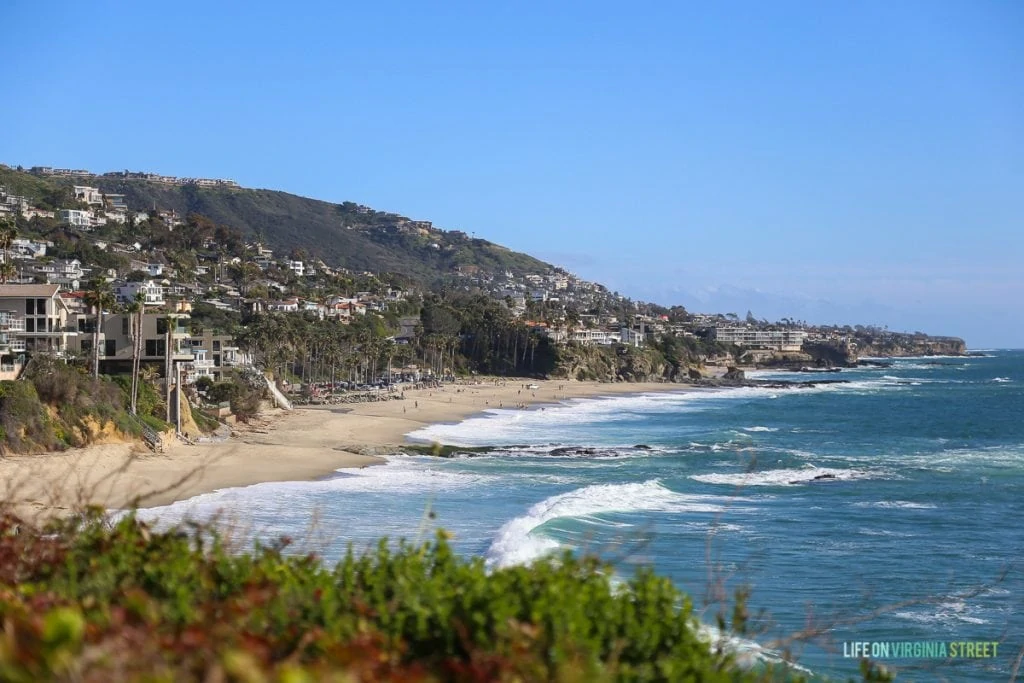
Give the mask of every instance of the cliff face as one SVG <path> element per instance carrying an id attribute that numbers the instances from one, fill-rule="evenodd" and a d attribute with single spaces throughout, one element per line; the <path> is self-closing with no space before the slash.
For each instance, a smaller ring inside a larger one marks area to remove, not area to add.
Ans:
<path id="1" fill-rule="evenodd" d="M 680 371 L 665 359 L 661 353 L 652 349 L 638 349 L 630 347 L 604 347 L 569 345 L 560 349 L 556 366 L 549 376 L 553 378 L 610 382 L 624 381 L 629 382 L 650 382 L 683 380 L 687 375 L 685 369 Z"/>
<path id="2" fill-rule="evenodd" d="M 858 338 L 857 356 L 880 356 L 895 357 L 941 355 L 964 355 L 967 350 L 965 341 L 959 338 L 951 337 L 926 337 L 903 336 L 880 339 L 867 337 L 863 339 Z"/>

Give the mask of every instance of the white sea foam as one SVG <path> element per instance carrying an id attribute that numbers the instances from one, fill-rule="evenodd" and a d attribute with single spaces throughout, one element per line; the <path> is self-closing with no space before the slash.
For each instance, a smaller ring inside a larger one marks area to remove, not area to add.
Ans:
<path id="1" fill-rule="evenodd" d="M 874 378 L 847 382 L 830 382 L 808 386 L 801 386 L 785 391 L 769 387 L 740 387 L 698 391 L 656 393 L 571 400 L 560 404 L 532 410 L 492 409 L 456 424 L 434 424 L 409 433 L 408 437 L 417 440 L 463 446 L 475 446 L 501 444 L 529 444 L 558 441 L 562 446 L 582 443 L 590 433 L 588 426 L 596 423 L 607 424 L 653 415 L 703 411 L 720 407 L 723 401 L 778 399 L 786 396 L 830 392 L 875 392 L 899 389 L 896 384 Z"/>
<path id="2" fill-rule="evenodd" d="M 724 509 L 710 496 L 683 495 L 667 489 L 657 480 L 649 480 L 643 483 L 591 485 L 547 498 L 531 507 L 525 515 L 512 519 L 499 529 L 485 555 L 488 567 L 497 568 L 527 563 L 559 548 L 559 543 L 536 532 L 541 525 L 558 518 L 578 518 L 602 513 L 643 511 L 718 512 Z"/>
<path id="3" fill-rule="evenodd" d="M 898 537 L 904 538 L 913 536 L 913 534 L 885 529 L 860 528 L 857 532 L 863 535 L 871 536 Z"/>
<path id="4" fill-rule="evenodd" d="M 926 453 L 891 455 L 886 460 L 901 467 L 915 467 L 926 470 L 943 471 L 962 471 L 964 465 L 1017 469 L 1024 467 L 1024 444 L 1007 445 L 989 447 L 949 449 L 933 453 Z"/>
<path id="5" fill-rule="evenodd" d="M 821 468 L 810 465 L 804 468 L 767 470 L 738 473 L 714 473 L 699 475 L 691 475 L 690 479 L 704 483 L 738 487 L 753 486 L 792 486 L 813 483 L 817 481 L 822 483 L 872 478 L 878 474 L 863 470 Z"/>
<path id="6" fill-rule="evenodd" d="M 991 380 L 993 382 L 999 383 L 1003 383 L 1012 382 L 1012 379 L 1011 379 L 1007 377 L 996 377 Z"/>
<path id="7" fill-rule="evenodd" d="M 892 613 L 896 618 L 929 624 L 937 623 L 948 626 L 956 626 L 963 623 L 978 625 L 989 623 L 986 619 L 976 616 L 978 608 L 970 605 L 962 600 L 951 600 L 934 607 L 927 607 L 913 611 L 908 610 Z"/>
<path id="8" fill-rule="evenodd" d="M 429 457 L 390 456 L 384 465 L 354 469 L 341 469 L 336 477 L 312 481 L 270 482 L 244 487 L 222 489 L 164 506 L 145 509 L 139 512 L 145 517 L 171 521 L 186 519 L 207 519 L 221 512 L 243 514 L 246 509 L 257 505 L 260 509 L 277 508 L 285 511 L 307 504 L 312 493 L 355 492 L 384 493 L 398 491 L 405 493 L 435 493 L 486 484 L 496 479 L 495 475 L 461 472 L 437 467 L 437 460 Z"/>
<path id="9" fill-rule="evenodd" d="M 741 638 L 730 633 L 724 632 L 712 625 L 703 623 L 697 623 L 697 632 L 706 642 L 716 648 L 720 648 L 727 651 L 733 655 L 737 666 L 743 669 L 751 669 L 763 663 L 767 663 L 786 666 L 809 675 L 812 671 L 794 662 L 785 659 L 782 653 L 762 646 L 755 641 Z"/>
<path id="10" fill-rule="evenodd" d="M 761 426 L 744 427 L 742 431 L 751 432 L 777 432 L 778 428 L 773 427 Z"/>
<path id="11" fill-rule="evenodd" d="M 887 509 L 936 509 L 937 505 L 930 503 L 921 503 L 917 502 L 896 500 L 897 501 L 866 501 L 854 503 L 853 507 L 869 507 Z"/>

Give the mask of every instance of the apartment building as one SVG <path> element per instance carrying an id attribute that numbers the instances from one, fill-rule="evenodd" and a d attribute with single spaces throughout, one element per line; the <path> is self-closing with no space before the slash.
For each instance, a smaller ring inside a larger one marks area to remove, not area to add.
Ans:
<path id="1" fill-rule="evenodd" d="M 24 319 L 12 311 L 0 311 L 0 380 L 12 380 L 17 378 L 25 363 L 26 342 L 24 336 Z"/>
<path id="2" fill-rule="evenodd" d="M 51 353 L 62 355 L 69 350 L 69 342 L 78 336 L 77 328 L 71 326 L 68 306 L 59 295 L 60 286 L 55 284 L 0 284 L 0 311 L 7 312 L 8 328 L 10 339 L 21 339 L 24 343 L 24 351 L 30 353 Z"/>
<path id="3" fill-rule="evenodd" d="M 234 338 L 230 335 L 217 333 L 205 329 L 191 336 L 189 342 L 190 348 L 197 361 L 197 372 L 192 381 L 201 376 L 208 376 L 215 381 L 220 380 L 225 372 L 235 367 L 251 365 L 253 360 L 249 354 L 241 350 Z"/>
<path id="4" fill-rule="evenodd" d="M 145 313 L 143 317 L 142 332 L 141 362 L 146 365 L 156 365 L 162 370 L 166 361 L 168 328 L 170 328 L 170 349 L 172 361 L 176 363 L 187 363 L 193 360 L 188 327 L 189 316 L 184 314 Z M 101 372 L 113 374 L 130 372 L 134 352 L 131 331 L 131 314 L 115 313 L 103 316 L 99 333 L 100 363 Z M 83 356 L 91 356 L 96 320 L 93 314 L 75 316 L 77 336 L 72 346 L 73 351 Z"/>
<path id="5" fill-rule="evenodd" d="M 799 351 L 807 337 L 807 332 L 803 330 L 785 329 L 773 330 L 739 326 L 716 326 L 713 330 L 713 338 L 717 341 L 736 344 L 751 349 L 787 351 Z"/>

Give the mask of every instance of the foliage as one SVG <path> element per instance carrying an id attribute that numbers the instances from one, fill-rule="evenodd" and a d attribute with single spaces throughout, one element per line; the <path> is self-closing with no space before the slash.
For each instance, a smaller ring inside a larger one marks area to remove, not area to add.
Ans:
<path id="1" fill-rule="evenodd" d="M 535 272 L 547 270 L 550 266 L 531 257 L 457 232 L 433 231 L 427 238 L 418 232 L 400 227 L 401 216 L 363 209 L 352 203 L 334 204 L 277 191 L 254 189 L 209 188 L 161 185 L 144 181 L 97 177 L 92 181 L 104 191 L 125 194 L 129 206 L 157 206 L 174 210 L 187 218 L 186 225 L 171 231 L 155 226 L 158 247 L 200 249 L 206 236 L 214 237 L 217 229 L 238 231 L 248 239 L 259 237 L 280 255 L 286 255 L 298 246 L 304 248 L 310 256 L 355 271 L 403 273 L 425 284 L 434 283 L 458 265 L 472 265 L 489 272 L 500 272 L 507 269 L 517 272 Z M 179 243 L 180 235 L 188 235 L 188 243 Z"/>
<path id="2" fill-rule="evenodd" d="M 738 671 L 729 657 L 699 637 L 687 598 L 665 579 L 644 570 L 623 586 L 613 587 L 610 568 L 592 559 L 560 558 L 488 573 L 481 560 L 456 557 L 443 535 L 422 546 L 382 544 L 362 556 L 351 552 L 332 569 L 312 555 L 286 555 L 287 540 L 234 555 L 211 527 L 156 531 L 129 515 L 110 527 L 95 515 L 59 523 L 42 533 L 9 516 L 0 520 L 0 679 L 15 681 L 66 680 L 246 680 L 537 681 L 668 680 L 741 681 L 777 679 L 783 671 Z"/>
<path id="3" fill-rule="evenodd" d="M 4 432 L 4 439 L 0 446 L 1 452 L 35 452 L 60 449 L 70 446 L 83 446 L 89 443 L 96 427 L 102 428 L 112 421 L 121 432 L 130 421 L 126 418 L 124 393 L 116 383 L 105 378 L 93 378 L 81 369 L 44 356 L 36 356 L 26 370 L 24 380 L 0 383 L 0 424 Z"/>
<path id="4" fill-rule="evenodd" d="M 165 430 L 170 427 L 162 418 L 166 413 L 165 399 L 157 387 L 148 381 L 139 381 L 138 386 L 138 393 L 136 411 L 139 418 L 155 429 L 160 430 Z M 118 375 L 112 379 L 123 391 L 127 395 L 130 390 L 130 377 L 126 375 Z"/>
<path id="5" fill-rule="evenodd" d="M 200 302 L 193 305 L 190 315 L 190 327 L 193 333 L 198 334 L 204 329 L 210 329 L 216 334 L 235 334 L 241 326 L 241 319 L 240 314 L 234 311 L 226 311 L 204 302 Z"/>
<path id="6" fill-rule="evenodd" d="M 252 386 L 240 376 L 236 374 L 227 376 L 225 380 L 211 384 L 207 391 L 208 399 L 214 403 L 228 402 L 234 415 L 239 419 L 246 421 L 256 416 L 259 411 L 260 403 L 263 397 L 263 387 Z"/>
<path id="7" fill-rule="evenodd" d="M 0 444 L 0 454 L 14 453 L 38 450 L 47 450 L 59 447 L 59 441 L 51 421 L 34 387 L 31 383 L 7 380 L 0 382 L 0 427 L 3 431 L 3 440 Z"/>

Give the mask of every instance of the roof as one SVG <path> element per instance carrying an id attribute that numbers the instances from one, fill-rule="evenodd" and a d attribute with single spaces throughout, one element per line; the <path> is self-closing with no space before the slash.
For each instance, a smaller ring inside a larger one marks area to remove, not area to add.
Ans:
<path id="1" fill-rule="evenodd" d="M 0 286 L 0 297 L 52 297 L 59 291 L 60 286 L 56 284 L 4 284 Z"/>

